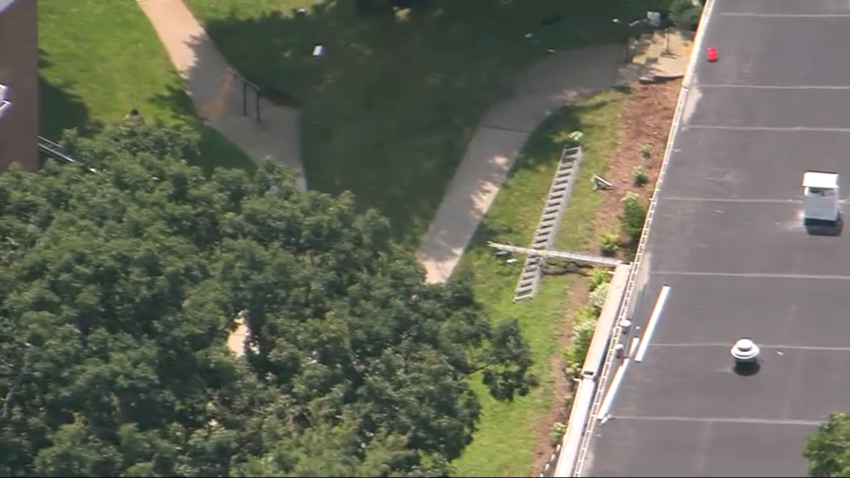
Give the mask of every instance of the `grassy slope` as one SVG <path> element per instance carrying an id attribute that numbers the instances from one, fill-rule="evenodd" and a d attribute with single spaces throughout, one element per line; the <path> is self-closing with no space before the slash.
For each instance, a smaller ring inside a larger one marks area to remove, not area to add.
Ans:
<path id="1" fill-rule="evenodd" d="M 613 16 L 633 17 L 616 9 L 640 10 L 643 5 L 619 0 L 595 0 L 591 2 L 566 2 L 562 0 L 537 0 L 533 2 L 481 0 L 477 1 L 428 0 L 429 9 L 406 16 L 356 14 L 353 1 L 291 0 L 187 0 L 225 56 L 245 75 L 274 93 L 284 93 L 298 100 L 303 106 L 302 127 L 305 164 L 312 188 L 334 192 L 352 189 L 361 205 L 379 208 L 392 220 L 397 236 L 412 246 L 417 243 L 439 204 L 477 122 L 500 93 L 500 85 L 535 60 L 545 55 L 545 47 L 566 48 L 614 38 Z M 326 53 L 321 59 L 310 56 L 315 44 L 324 44 Z M 310 15 L 293 17 L 292 8 L 313 7 Z M 531 31 L 545 41 L 544 47 L 524 38 Z M 560 14 L 559 22 L 543 27 L 540 21 Z"/>
<path id="2" fill-rule="evenodd" d="M 182 90 L 180 81 L 152 26 L 134 0 L 39 0 L 39 13 L 41 135 L 57 140 L 63 129 L 77 127 L 88 132 L 94 132 L 108 124 L 120 121 L 132 107 L 137 107 L 149 121 L 160 121 L 166 124 L 188 121 L 202 133 L 203 167 L 223 166 L 253 168 L 253 163 L 240 149 L 195 118 L 190 99 Z"/>
<path id="3" fill-rule="evenodd" d="M 482 386 L 476 386 L 484 405 L 483 417 L 473 443 L 454 464 L 459 476 L 527 476 L 539 438 L 535 430 L 536 421 L 548 413 L 553 404 L 553 374 L 562 372 L 551 368 L 552 357 L 563 352 L 558 341 L 567 332 L 565 312 L 567 305 L 566 290 L 574 279 L 569 276 L 546 277 L 535 300 L 513 303 L 513 292 L 522 262 L 510 266 L 494 258 L 486 244 L 488 240 L 521 244 L 530 243 L 567 134 L 575 130 L 583 130 L 588 148 L 580 168 L 570 203 L 561 223 L 556 246 L 569 250 L 580 250 L 590 237 L 592 219 L 601 203 L 601 196 L 593 193 L 591 176 L 604 172 L 617 140 L 617 121 L 623 94 L 611 91 L 554 115 L 532 135 L 512 174 L 482 224 L 460 267 L 474 270 L 477 296 L 495 318 L 517 317 L 536 360 L 535 371 L 543 378 L 541 387 L 512 403 L 499 403 L 487 396 Z"/>

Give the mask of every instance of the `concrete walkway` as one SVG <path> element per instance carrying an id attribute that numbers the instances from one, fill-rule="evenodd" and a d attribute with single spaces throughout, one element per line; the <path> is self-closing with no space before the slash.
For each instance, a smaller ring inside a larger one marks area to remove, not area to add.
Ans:
<path id="1" fill-rule="evenodd" d="M 235 71 L 218 51 L 213 42 L 182 0 L 137 0 L 141 8 L 148 17 L 181 77 L 198 113 L 209 124 L 232 142 L 243 149 L 256 163 L 269 156 L 281 164 L 299 172 L 299 184 L 306 189 L 306 180 L 300 153 L 299 112 L 292 108 L 273 105 L 262 97 L 260 101 L 261 123 L 255 121 L 255 104 L 253 94 L 248 95 L 249 116 L 242 116 L 242 88 L 235 76 Z"/>
<path id="2" fill-rule="evenodd" d="M 512 97 L 494 106 L 486 115 L 477 128 L 439 209 L 418 251 L 418 260 L 426 270 L 428 283 L 446 282 L 473 236 L 480 222 L 490 207 L 518 155 L 531 132 L 550 114 L 580 97 L 606 89 L 613 85 L 624 56 L 624 45 L 616 44 L 590 47 L 554 53 L 531 67 L 516 78 L 511 85 Z"/>

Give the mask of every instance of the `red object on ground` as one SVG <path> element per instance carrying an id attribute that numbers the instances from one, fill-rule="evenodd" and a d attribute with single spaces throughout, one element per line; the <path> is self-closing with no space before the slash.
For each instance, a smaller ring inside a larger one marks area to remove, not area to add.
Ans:
<path id="1" fill-rule="evenodd" d="M 706 57 L 709 62 L 714 62 L 718 60 L 718 54 L 716 49 L 714 48 L 708 48 L 706 51 Z"/>

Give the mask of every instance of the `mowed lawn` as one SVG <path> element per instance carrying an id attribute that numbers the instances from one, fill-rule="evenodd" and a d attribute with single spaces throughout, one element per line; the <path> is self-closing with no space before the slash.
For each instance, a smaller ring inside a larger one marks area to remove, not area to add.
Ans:
<path id="1" fill-rule="evenodd" d="M 302 105 L 303 156 L 311 188 L 329 192 L 354 191 L 361 206 L 378 208 L 391 219 L 398 238 L 411 246 L 416 245 L 434 214 L 464 152 L 473 131 L 489 105 L 505 95 L 505 82 L 546 53 L 546 48 L 561 49 L 614 40 L 623 36 L 612 18 L 632 19 L 641 17 L 647 7 L 643 2 L 618 0 L 566 1 L 428 0 L 424 9 L 383 14 L 361 14 L 355 10 L 356 1 L 302 0 L 186 0 L 223 53 L 240 72 L 263 87 L 270 96 Z M 323 45 L 324 56 L 313 57 L 314 46 Z M 310 10 L 305 16 L 294 13 L 300 7 Z M 525 37 L 532 32 L 538 43 Z"/>
<path id="2" fill-rule="evenodd" d="M 208 170 L 216 166 L 255 168 L 254 164 L 241 150 L 197 119 L 190 100 L 181 88 L 181 82 L 153 28 L 134 0 L 39 0 L 40 96 L 40 133 L 56 141 L 64 129 L 75 127 L 90 135 L 105 126 L 121 121 L 131 108 L 138 108 L 148 121 L 168 124 L 189 123 L 202 134 L 202 167 Z"/>
<path id="3" fill-rule="evenodd" d="M 562 406 L 566 397 L 554 397 L 554 378 L 564 371 L 553 369 L 553 358 L 564 352 L 559 342 L 569 331 L 567 291 L 575 279 L 574 275 L 544 277 L 537 298 L 513 303 L 513 292 L 525 257 L 517 256 L 517 264 L 510 264 L 493 256 L 494 250 L 486 245 L 488 241 L 523 245 L 530 244 L 564 144 L 571 131 L 582 131 L 587 145 L 570 201 L 561 222 L 556 242 L 559 249 L 581 251 L 594 236 L 592 221 L 602 202 L 602 193 L 593 191 L 592 176 L 605 173 L 612 151 L 616 148 L 619 114 L 625 94 L 611 91 L 596 96 L 555 114 L 532 135 L 509 178 L 478 230 L 472 245 L 464 256 L 459 267 L 474 272 L 476 296 L 487 308 L 494 320 L 517 317 L 535 358 L 534 372 L 541 377 L 541 385 L 526 396 L 509 403 L 500 403 L 489 397 L 484 387 L 474 381 L 476 390 L 483 403 L 482 419 L 473 442 L 454 464 L 458 476 L 537 476 L 541 470 L 531 470 L 535 451 L 541 439 L 545 440 L 551 423 L 541 425 L 538 420 L 545 417 L 554 405 Z"/>

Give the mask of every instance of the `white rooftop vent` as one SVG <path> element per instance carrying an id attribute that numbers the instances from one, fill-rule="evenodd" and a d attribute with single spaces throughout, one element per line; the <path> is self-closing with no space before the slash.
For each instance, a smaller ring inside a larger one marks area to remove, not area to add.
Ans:
<path id="1" fill-rule="evenodd" d="M 802 187 L 805 205 L 804 210 L 804 220 L 828 221 L 833 222 L 838 220 L 839 216 L 840 199 L 839 176 L 837 173 L 809 171 L 804 174 Z"/>
<path id="2" fill-rule="evenodd" d="M 760 351 L 759 347 L 749 338 L 741 338 L 733 345 L 730 351 L 733 358 L 738 361 L 751 361 L 756 359 Z"/>

